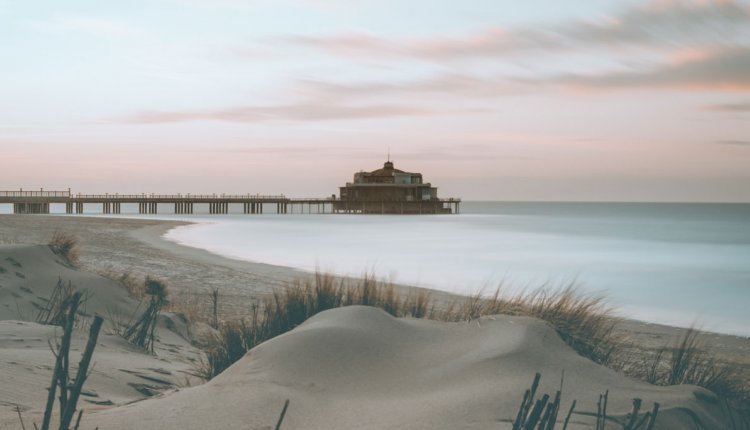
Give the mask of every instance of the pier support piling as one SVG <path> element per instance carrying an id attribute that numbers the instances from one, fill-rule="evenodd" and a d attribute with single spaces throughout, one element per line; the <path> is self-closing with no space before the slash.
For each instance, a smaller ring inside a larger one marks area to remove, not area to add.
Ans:
<path id="1" fill-rule="evenodd" d="M 13 203 L 14 214 L 49 214 L 49 203 L 44 202 L 42 203 Z"/>

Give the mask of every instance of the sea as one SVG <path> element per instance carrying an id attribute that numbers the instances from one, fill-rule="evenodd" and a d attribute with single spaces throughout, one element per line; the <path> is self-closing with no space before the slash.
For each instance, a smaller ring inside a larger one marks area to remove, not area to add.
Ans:
<path id="1" fill-rule="evenodd" d="M 574 284 L 582 293 L 599 295 L 623 317 L 685 327 L 692 326 L 721 333 L 750 336 L 750 204 L 638 203 L 598 203 L 462 202 L 460 214 L 419 216 L 330 214 L 275 214 L 270 206 L 262 216 L 232 213 L 225 215 L 147 215 L 151 218 L 190 220 L 196 224 L 174 228 L 165 234 L 165 239 L 235 259 L 286 266 L 312 272 L 318 270 L 353 276 L 371 273 L 382 280 L 464 294 L 493 294 L 498 287 L 507 294 L 542 288 L 552 290 Z"/>

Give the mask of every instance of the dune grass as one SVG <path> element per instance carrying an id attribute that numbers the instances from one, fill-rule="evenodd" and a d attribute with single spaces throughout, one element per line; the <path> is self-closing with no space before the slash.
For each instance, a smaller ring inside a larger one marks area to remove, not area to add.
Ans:
<path id="1" fill-rule="evenodd" d="M 566 342 L 582 355 L 602 364 L 608 363 L 620 344 L 613 332 L 616 322 L 607 306 L 598 298 L 578 293 L 572 285 L 550 292 L 539 290 L 530 294 L 503 298 L 499 289 L 490 298 L 479 294 L 449 303 L 439 303 L 425 290 L 419 290 L 405 297 L 398 294 L 392 284 L 377 281 L 371 274 L 357 280 L 345 280 L 328 274 L 316 273 L 314 277 L 293 282 L 286 288 L 252 305 L 248 318 L 218 323 L 217 335 L 210 341 L 206 351 L 207 359 L 196 373 L 208 380 L 219 374 L 256 345 L 293 329 L 317 313 L 334 308 L 353 305 L 375 306 L 396 317 L 426 318 L 443 321 L 471 321 L 487 315 L 502 314 L 533 316 L 549 322 Z"/>
<path id="2" fill-rule="evenodd" d="M 736 366 L 719 360 L 716 355 L 711 352 L 701 336 L 701 332 L 694 328 L 689 328 L 683 335 L 679 341 L 675 344 L 663 346 L 647 357 L 640 355 L 625 355 L 619 359 L 623 372 L 629 375 L 641 379 L 653 384 L 665 386 L 687 384 L 699 386 L 710 390 L 724 399 L 730 400 L 734 406 L 744 411 L 746 415 L 750 416 L 750 392 L 746 386 L 747 382 Z"/>
<path id="3" fill-rule="evenodd" d="M 58 230 L 54 232 L 49 244 L 50 249 L 56 254 L 64 257 L 71 266 L 77 267 L 80 255 L 79 252 L 79 240 L 77 236 L 71 233 Z"/>
<path id="4" fill-rule="evenodd" d="M 244 356 L 246 352 L 263 342 L 293 329 L 317 313 L 334 308 L 353 305 L 364 305 L 377 307 L 396 317 L 424 318 L 449 322 L 472 321 L 488 315 L 504 314 L 535 317 L 548 322 L 566 343 L 581 355 L 595 362 L 657 385 L 692 384 L 706 388 L 717 394 L 722 402 L 729 402 L 735 410 L 743 416 L 750 416 L 750 395 L 744 379 L 732 365 L 721 362 L 708 352 L 697 330 L 689 330 L 678 344 L 665 346 L 650 356 L 632 353 L 633 346 L 615 332 L 618 320 L 602 298 L 581 293 L 571 284 L 504 297 L 499 287 L 491 297 L 481 294 L 458 298 L 448 302 L 436 300 L 428 290 L 412 290 L 411 294 L 404 297 L 397 292 L 392 284 L 377 281 L 373 275 L 367 275 L 358 280 L 347 280 L 323 273 L 316 273 L 313 277 L 297 281 L 252 305 L 248 316 L 242 319 L 219 322 L 215 336 L 207 342 L 206 359 L 196 371 L 196 375 L 210 380 Z"/>
<path id="5" fill-rule="evenodd" d="M 529 316 L 535 317 L 548 322 L 554 327 L 563 340 L 579 353 L 597 363 L 607 365 L 619 350 L 622 341 L 614 332 L 617 320 L 612 311 L 600 297 L 579 293 L 573 283 L 556 287 L 546 285 L 527 293 L 521 293 L 505 298 L 500 287 L 489 297 L 477 294 L 451 304 L 447 311 L 437 314 L 435 319 L 447 321 L 460 321 L 477 319 L 483 316 L 499 314 Z"/>

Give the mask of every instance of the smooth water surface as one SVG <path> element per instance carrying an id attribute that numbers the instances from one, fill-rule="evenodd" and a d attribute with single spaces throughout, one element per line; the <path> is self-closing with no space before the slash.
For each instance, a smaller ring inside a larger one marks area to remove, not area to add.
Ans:
<path id="1" fill-rule="evenodd" d="M 501 281 L 507 289 L 534 288 L 550 281 L 556 284 L 574 281 L 585 291 L 601 293 L 626 317 L 685 326 L 695 323 L 706 329 L 750 336 L 750 205 L 730 204 L 541 203 L 466 203 L 460 215 L 419 216 L 337 215 L 230 215 L 188 218 L 202 223 L 170 230 L 167 239 L 234 258 L 313 270 L 319 269 L 354 276 L 367 271 L 392 281 L 461 293 L 492 292 Z"/>

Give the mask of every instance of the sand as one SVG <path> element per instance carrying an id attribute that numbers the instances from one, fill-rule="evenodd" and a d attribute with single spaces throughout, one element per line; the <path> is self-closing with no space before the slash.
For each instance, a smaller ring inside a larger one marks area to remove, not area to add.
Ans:
<path id="1" fill-rule="evenodd" d="M 721 411 L 710 392 L 694 386 L 658 387 L 629 379 L 579 356 L 567 346 L 547 324 L 531 318 L 499 316 L 468 323 L 451 323 L 395 318 L 375 308 L 355 306 L 327 311 L 317 315 L 293 331 L 264 343 L 209 383 L 159 398 L 87 416 L 87 428 L 126 429 L 161 429 L 167 421 L 170 428 L 189 429 L 230 428 L 262 429 L 274 424 L 285 399 L 291 399 L 283 428 L 294 429 L 509 429 L 524 391 L 537 371 L 543 372 L 541 392 L 554 393 L 565 370 L 563 407 L 567 410 L 572 400 L 577 399 L 579 413 L 574 415 L 572 428 L 592 428 L 596 420 L 587 414 L 595 413 L 598 394 L 609 390 L 609 416 L 623 416 L 630 410 L 632 397 L 642 398 L 649 406 L 658 401 L 663 408 L 656 428 L 692 428 L 695 422 L 707 428 L 724 428 Z"/>
<path id="2" fill-rule="evenodd" d="M 292 401 L 283 429 L 328 428 L 507 428 L 536 371 L 543 373 L 542 388 L 551 393 L 559 384 L 561 372 L 565 370 L 564 408 L 576 398 L 582 411 L 594 410 L 598 394 L 610 389 L 611 416 L 628 412 L 632 397 L 663 404 L 658 428 L 682 428 L 697 417 L 707 428 L 723 428 L 721 413 L 709 392 L 695 387 L 656 387 L 624 377 L 576 355 L 545 323 L 528 318 L 498 316 L 471 323 L 449 323 L 393 318 L 375 309 L 354 307 L 320 313 L 297 329 L 261 345 L 210 383 L 188 388 L 199 381 L 189 377 L 201 352 L 190 343 L 196 330 L 173 315 L 161 321 L 155 356 L 139 351 L 109 331 L 102 335 L 94 357 L 96 365 L 81 405 L 86 411 L 83 428 L 122 429 L 176 428 L 183 429 L 230 428 L 273 428 L 285 398 Z M 222 316 L 241 315 L 255 299 L 305 273 L 282 267 L 232 260 L 162 240 L 161 234 L 182 222 L 129 219 L 1 215 L 0 224 L 0 264 L 5 270 L 0 277 L 0 428 L 20 428 L 14 405 L 19 404 L 28 423 L 40 415 L 54 359 L 46 342 L 55 336 L 54 328 L 33 323 L 35 313 L 59 277 L 94 292 L 86 307 L 87 313 L 130 313 L 137 304 L 119 284 L 98 274 L 114 276 L 124 273 L 147 274 L 167 280 L 173 296 L 208 300 L 208 291 L 220 289 Z M 646 348 L 658 347 L 683 333 L 681 329 L 631 321 L 623 324 L 621 330 Z M 81 268 L 74 270 L 45 246 L 56 229 L 75 233 L 81 238 Z M 711 346 L 721 357 L 742 366 L 750 365 L 750 339 L 712 334 Z M 576 428 L 591 428 L 590 418 L 576 414 Z M 78 330 L 74 344 L 78 352 L 85 340 L 85 330 Z"/>
<path id="3" fill-rule="evenodd" d="M 98 275 L 74 269 L 45 245 L 0 245 L 0 376 L 0 428 L 18 424 L 15 410 L 16 404 L 28 419 L 39 421 L 39 414 L 43 409 L 54 363 L 50 345 L 59 340 L 62 331 L 57 327 L 35 323 L 40 308 L 44 308 L 58 279 L 69 281 L 78 289 L 87 293 L 87 298 L 80 310 L 87 315 L 99 314 L 108 319 L 119 319 L 126 321 L 134 315 L 138 302 L 130 297 L 122 286 Z M 158 327 L 158 338 L 153 355 L 134 347 L 113 332 L 111 323 L 107 322 L 102 330 L 94 357 L 94 369 L 85 386 L 81 407 L 87 410 L 127 403 L 145 398 L 157 393 L 202 382 L 190 374 L 203 355 L 199 349 L 191 345 L 187 324 L 175 315 L 164 315 Z M 75 330 L 72 345 L 71 360 L 77 363 L 87 338 L 88 328 L 85 324 Z"/>

